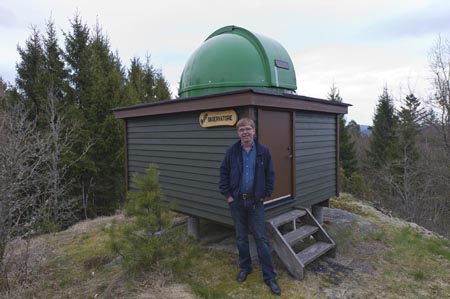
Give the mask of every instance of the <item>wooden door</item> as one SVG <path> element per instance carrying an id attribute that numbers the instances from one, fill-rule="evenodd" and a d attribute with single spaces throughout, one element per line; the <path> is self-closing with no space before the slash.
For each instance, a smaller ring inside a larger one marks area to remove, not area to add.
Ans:
<path id="1" fill-rule="evenodd" d="M 258 111 L 258 126 L 257 131 L 258 141 L 268 147 L 272 155 L 275 172 L 275 186 L 274 191 L 270 200 L 276 200 L 288 197 L 293 197 L 294 183 L 293 177 L 294 173 L 293 144 L 293 113 L 288 111 L 280 111 L 260 109 Z"/>

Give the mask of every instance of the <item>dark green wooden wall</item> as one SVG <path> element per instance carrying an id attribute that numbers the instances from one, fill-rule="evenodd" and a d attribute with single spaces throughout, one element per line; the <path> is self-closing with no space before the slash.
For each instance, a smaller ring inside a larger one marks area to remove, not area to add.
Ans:
<path id="1" fill-rule="evenodd" d="M 199 125 L 198 118 L 200 112 L 194 113 L 189 112 L 177 114 L 127 119 L 128 173 L 130 180 L 134 172 L 143 173 L 151 162 L 158 164 L 160 171 L 160 181 L 163 192 L 167 199 L 175 203 L 175 209 L 181 212 L 195 215 L 224 223 L 232 224 L 227 203 L 218 190 L 219 172 L 220 165 L 226 150 L 238 138 L 234 127 L 203 128 Z M 129 186 L 133 188 L 130 181 Z"/>
<path id="2" fill-rule="evenodd" d="M 219 172 L 220 164 L 227 148 L 239 139 L 234 127 L 202 128 L 198 122 L 199 111 L 158 116 L 133 118 L 127 119 L 127 142 L 128 176 L 130 180 L 135 172 L 143 173 L 150 163 L 155 163 L 159 166 L 162 191 L 168 200 L 174 202 L 178 211 L 216 221 L 221 223 L 232 224 L 228 206 L 225 200 L 218 190 Z M 316 113 L 297 111 L 295 115 L 296 171 L 296 203 L 305 206 L 322 202 L 335 195 L 336 189 L 336 118 L 335 114 Z M 268 209 L 267 213 L 269 217 L 287 211 L 294 201 L 287 205 L 276 205 Z M 134 189 L 130 181 L 129 186 Z"/>
<path id="3" fill-rule="evenodd" d="M 297 112 L 295 124 L 296 134 L 296 198 L 301 205 L 307 206 L 318 203 L 328 199 L 336 194 L 336 116 L 332 114 L 304 112 Z"/>

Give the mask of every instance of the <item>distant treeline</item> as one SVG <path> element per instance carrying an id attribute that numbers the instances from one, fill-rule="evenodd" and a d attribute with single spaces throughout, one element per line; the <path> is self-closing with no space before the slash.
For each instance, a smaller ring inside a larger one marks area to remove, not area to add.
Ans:
<path id="1" fill-rule="evenodd" d="M 434 89 L 426 98 L 420 99 L 411 91 L 399 100 L 401 107 L 395 107 L 394 99 L 386 86 L 379 97 L 373 117 L 373 126 L 369 128 L 370 134 L 363 134 L 358 124 L 352 120 L 347 124 L 344 117 L 340 117 L 340 141 L 341 191 L 348 192 L 362 199 L 371 201 L 377 207 L 404 219 L 416 223 L 450 238 L 450 72 L 449 68 L 450 54 L 450 41 L 439 38 L 431 48 L 430 55 L 430 68 L 434 76 L 432 81 Z M 342 101 L 338 88 L 333 85 L 328 98 L 333 101 Z"/>

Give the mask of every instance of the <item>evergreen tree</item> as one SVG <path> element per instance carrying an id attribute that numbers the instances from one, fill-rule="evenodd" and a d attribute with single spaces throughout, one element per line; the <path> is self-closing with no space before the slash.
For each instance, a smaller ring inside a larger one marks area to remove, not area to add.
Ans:
<path id="1" fill-rule="evenodd" d="M 171 99 L 171 93 L 169 89 L 169 85 L 165 78 L 160 70 L 156 70 L 155 75 L 156 81 L 154 93 L 154 97 L 156 101 L 167 100 Z"/>
<path id="2" fill-rule="evenodd" d="M 131 218 L 123 226 L 113 225 L 110 230 L 110 244 L 113 250 L 123 258 L 122 263 L 125 268 L 130 274 L 134 274 L 152 266 L 166 255 L 179 251 L 175 248 L 180 248 L 179 241 L 167 232 L 162 232 L 171 226 L 169 214 L 171 206 L 164 202 L 164 197 L 160 189 L 159 180 L 159 172 L 155 164 L 150 164 L 143 174 L 135 173 L 132 180 L 133 185 L 137 191 L 131 191 L 125 207 L 125 216 Z"/>
<path id="3" fill-rule="evenodd" d="M 74 179 L 72 194 L 81 198 L 81 203 L 83 214 L 85 218 L 92 214 L 90 209 L 95 203 L 93 196 L 93 192 L 95 184 L 94 178 L 97 172 L 94 162 L 89 155 L 82 155 L 86 148 L 91 146 L 94 143 L 90 128 L 90 125 L 86 117 L 84 108 L 86 99 L 89 98 L 89 91 L 91 84 L 91 80 L 90 76 L 91 72 L 90 61 L 91 50 L 89 45 L 90 39 L 90 31 L 87 25 L 83 23 L 80 15 L 76 13 L 73 20 L 70 21 L 71 29 L 68 33 L 63 33 L 65 38 L 65 50 L 64 57 L 67 65 L 69 76 L 69 91 L 67 97 L 67 109 L 71 109 L 68 119 L 73 121 L 78 127 L 78 135 L 72 146 L 72 150 L 67 159 L 74 159 L 81 156 L 82 157 L 69 171 L 68 176 Z"/>
<path id="4" fill-rule="evenodd" d="M 360 137 L 361 135 L 361 130 L 360 126 L 355 120 L 351 120 L 347 125 L 347 127 L 351 136 L 353 136 L 353 139 L 356 139 Z"/>
<path id="5" fill-rule="evenodd" d="M 413 94 L 409 94 L 404 100 L 401 109 L 399 113 L 399 138 L 400 148 L 402 151 L 403 159 L 403 163 L 410 165 L 415 164 L 419 157 L 418 151 L 416 145 L 416 139 L 423 120 L 424 120 L 426 113 L 423 108 L 420 107 L 421 103 Z"/>
<path id="6" fill-rule="evenodd" d="M 150 57 L 148 54 L 144 66 L 137 57 L 131 60 L 130 70 L 128 72 L 128 77 L 126 83 L 126 91 L 128 99 L 128 102 L 132 104 L 146 102 L 153 102 L 170 99 L 171 95 L 168 84 L 161 71 L 154 68 L 150 62 Z"/>
<path id="7" fill-rule="evenodd" d="M 96 174 L 94 177 L 95 184 L 94 193 L 96 204 L 96 213 L 103 214 L 109 214 L 115 210 L 123 196 L 123 189 L 124 185 L 123 174 L 123 127 L 121 121 L 114 118 L 112 108 L 124 105 L 124 79 L 120 62 L 115 55 L 111 52 L 108 38 L 103 33 L 98 23 L 92 37 L 90 44 L 91 51 L 90 64 L 92 72 L 90 76 L 91 86 L 89 89 L 89 97 L 84 99 L 83 113 L 86 119 L 86 123 L 95 144 L 88 155 L 95 164 Z"/>
<path id="8" fill-rule="evenodd" d="M 357 171 L 357 164 L 355 148 L 355 142 L 351 140 L 349 131 L 349 127 L 346 125 L 346 121 L 344 117 L 340 115 L 339 120 L 340 124 L 339 125 L 339 135 L 340 133 L 339 139 L 340 151 L 339 153 L 342 167 L 346 176 L 349 177 L 355 172 Z"/>
<path id="9" fill-rule="evenodd" d="M 19 94 L 13 98 L 18 101 L 23 101 L 29 109 L 33 112 L 29 117 L 38 119 L 38 127 L 41 129 L 46 129 L 46 109 L 48 106 L 46 102 L 51 93 L 52 97 L 60 100 L 64 99 L 68 91 L 67 72 L 65 69 L 62 55 L 62 51 L 59 47 L 55 27 L 53 21 L 49 20 L 47 24 L 46 36 L 42 37 L 37 29 L 33 26 L 31 35 L 23 49 L 19 47 L 17 47 L 22 60 L 17 65 L 17 71 L 16 84 Z"/>
<path id="10" fill-rule="evenodd" d="M 143 67 L 144 77 L 144 83 L 145 89 L 144 102 L 153 102 L 170 99 L 171 96 L 169 88 L 168 83 L 165 79 L 162 73 L 159 69 L 155 69 L 150 62 L 150 55 L 146 55 L 146 62 Z"/>
<path id="11" fill-rule="evenodd" d="M 422 177 L 423 173 L 418 167 L 419 153 L 416 145 L 418 133 L 425 115 L 424 109 L 420 107 L 421 103 L 413 94 L 409 94 L 403 101 L 403 105 L 398 115 L 399 119 L 398 133 L 399 137 L 399 154 L 398 161 L 395 163 L 398 170 L 392 181 L 394 189 L 401 200 L 401 205 L 407 205 L 417 201 L 423 195 L 424 181 Z"/>
<path id="12" fill-rule="evenodd" d="M 372 134 L 370 140 L 370 148 L 368 153 L 370 165 L 375 169 L 378 169 L 384 167 L 391 167 L 393 162 L 399 158 L 397 129 L 398 127 L 398 118 L 395 111 L 393 100 L 389 94 L 387 88 L 385 87 L 382 94 L 379 97 L 379 99 L 373 119 Z"/>
<path id="13" fill-rule="evenodd" d="M 58 41 L 53 20 L 48 20 L 46 26 L 47 26 L 46 35 L 43 40 L 44 48 L 43 47 L 44 55 L 44 62 L 45 68 L 44 81 L 47 88 L 47 93 L 51 93 L 54 98 L 62 100 L 66 98 L 69 89 L 68 82 L 68 72 L 65 68 L 65 64 L 63 58 L 63 53 L 61 49 L 58 45 Z"/>
<path id="14" fill-rule="evenodd" d="M 150 62 L 150 55 L 147 55 L 145 65 L 143 65 L 143 70 L 144 76 L 143 81 L 145 91 L 144 93 L 144 97 L 141 101 L 148 103 L 148 102 L 152 102 L 156 101 L 154 95 L 155 80 L 154 69 Z"/>
<path id="15" fill-rule="evenodd" d="M 339 90 L 335 84 L 334 81 L 331 87 L 327 97 L 329 101 L 336 102 L 342 103 L 343 101 L 341 96 L 340 95 Z"/>
<path id="16" fill-rule="evenodd" d="M 88 144 L 93 144 L 89 151 L 73 170 L 73 177 L 78 179 L 78 193 L 81 194 L 85 218 L 90 215 L 109 214 L 115 210 L 123 196 L 123 128 L 120 120 L 116 120 L 112 113 L 112 108 L 124 105 L 124 77 L 119 59 L 111 52 L 108 38 L 102 32 L 101 26 L 97 23 L 90 38 L 88 27 L 82 23 L 80 18 L 77 14 L 72 24 L 72 32 L 66 34 L 66 55 L 71 73 L 71 83 L 73 90 L 75 110 L 80 126 L 80 136 L 75 145 L 75 155 L 79 157 Z"/>
<path id="17" fill-rule="evenodd" d="M 357 169 L 357 164 L 356 155 L 354 147 L 354 141 L 352 141 L 350 135 L 349 128 L 346 124 L 346 120 L 343 115 L 339 115 L 338 119 L 339 125 L 339 154 L 340 164 L 344 171 L 345 177 L 350 177 Z M 340 96 L 338 88 L 333 84 L 327 98 L 331 101 L 342 103 L 342 97 Z"/>
<path id="18" fill-rule="evenodd" d="M 76 103 L 77 107 L 82 107 L 83 105 L 82 99 L 87 98 L 87 90 L 90 84 L 90 67 L 89 63 L 90 53 L 89 40 L 90 31 L 87 25 L 83 23 L 80 15 L 76 12 L 74 19 L 70 21 L 72 31 L 63 35 L 65 35 L 65 59 L 68 66 L 70 82 L 72 87 L 70 95 L 71 99 L 71 102 Z"/>
<path id="19" fill-rule="evenodd" d="M 143 67 L 138 57 L 131 60 L 130 68 L 128 71 L 126 85 L 126 92 L 128 103 L 133 104 L 141 103 L 145 98 L 146 92 L 144 79 L 145 75 L 144 72 Z"/>
<path id="20" fill-rule="evenodd" d="M 123 195 L 123 123 L 113 117 L 112 108 L 132 104 L 171 98 L 168 85 L 161 71 L 156 71 L 150 63 L 149 55 L 145 64 L 141 64 L 138 59 L 133 59 L 127 82 L 119 57 L 111 51 L 109 41 L 98 24 L 91 30 L 82 20 L 78 13 L 70 20 L 71 28 L 64 36 L 64 52 L 59 48 L 55 26 L 52 20 L 47 21 L 46 35 L 42 37 L 36 28 L 32 28 L 32 33 L 23 48 L 17 47 L 22 60 L 17 65 L 16 90 L 12 89 L 7 98 L 26 103 L 34 112 L 29 118 L 39 118 L 39 129 L 44 133 L 52 133 L 51 125 L 63 119 L 77 132 L 64 155 L 57 155 L 63 165 L 75 160 L 78 161 L 68 171 L 63 180 L 71 183 L 69 197 L 80 198 L 85 217 L 114 212 Z M 52 98 L 52 114 L 48 116 L 48 101 Z M 59 159 L 53 166 L 59 164 Z"/>
<path id="21" fill-rule="evenodd" d="M 59 220 L 63 219 L 67 215 L 73 215 L 73 211 L 62 210 L 72 205 L 67 204 L 72 196 L 64 196 L 70 191 L 67 187 L 72 178 L 66 177 L 66 170 L 73 161 L 68 153 L 72 150 L 69 145 L 74 134 L 67 133 L 76 128 L 73 119 L 65 119 L 71 109 L 63 103 L 67 96 L 68 88 L 68 75 L 63 58 L 63 54 L 58 42 L 54 22 L 50 19 L 46 24 L 47 28 L 46 35 L 41 36 L 38 30 L 32 27 L 32 33 L 24 49 L 18 48 L 22 61 L 17 65 L 17 71 L 16 83 L 19 94 L 12 90 L 10 98 L 16 99 L 9 102 L 20 102 L 31 109 L 30 120 L 35 121 L 37 133 L 41 135 L 48 149 L 46 163 L 41 164 L 43 168 L 36 170 L 47 180 L 45 190 L 40 196 L 42 205 L 38 208 L 46 209 L 46 218 L 44 222 L 48 225 L 57 225 Z"/>
<path id="22" fill-rule="evenodd" d="M 36 27 L 32 27 L 32 32 L 25 44 L 25 48 L 18 47 L 17 49 L 19 53 L 21 61 L 16 64 L 17 75 L 16 80 L 17 87 L 19 92 L 26 104 L 26 107 L 32 111 L 31 118 L 40 116 L 43 100 L 46 96 L 47 92 L 47 88 L 45 85 L 44 77 L 45 71 L 45 58 L 40 33 Z"/>

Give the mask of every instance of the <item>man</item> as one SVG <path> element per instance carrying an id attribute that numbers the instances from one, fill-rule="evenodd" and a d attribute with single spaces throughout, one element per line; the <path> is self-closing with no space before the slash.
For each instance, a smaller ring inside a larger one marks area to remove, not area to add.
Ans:
<path id="1" fill-rule="evenodd" d="M 248 118 L 242 118 L 236 125 L 240 140 L 231 146 L 226 152 L 220 168 L 220 191 L 225 197 L 229 205 L 235 227 L 239 257 L 240 271 L 237 277 L 237 282 L 243 282 L 252 271 L 252 264 L 249 247 L 249 226 L 251 227 L 257 249 L 258 257 L 263 275 L 264 281 L 269 287 L 273 294 L 280 295 L 281 291 L 275 279 L 276 275 L 273 268 L 271 252 L 265 230 L 264 200 L 272 194 L 274 186 L 274 171 L 270 152 L 265 146 L 256 142 L 254 138 L 256 132 L 254 121 Z"/>

